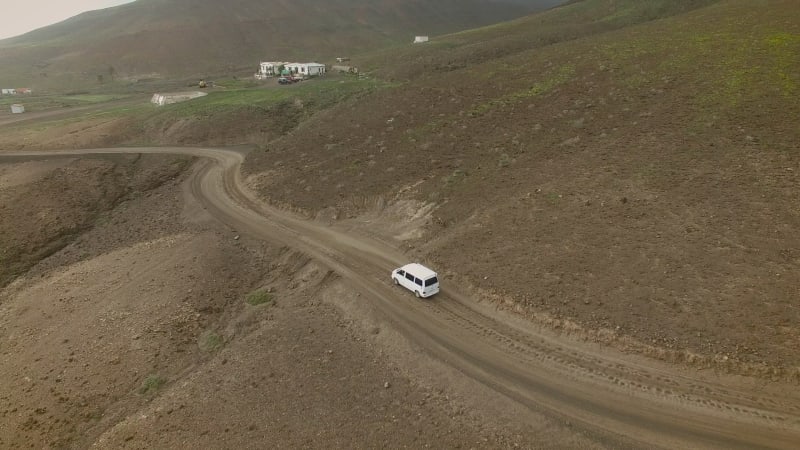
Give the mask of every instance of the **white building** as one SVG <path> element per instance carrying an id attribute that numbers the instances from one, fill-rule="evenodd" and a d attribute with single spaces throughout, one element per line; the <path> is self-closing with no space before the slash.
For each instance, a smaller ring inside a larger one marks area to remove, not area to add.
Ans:
<path id="1" fill-rule="evenodd" d="M 3 95 L 15 95 L 16 93 L 16 89 L 8 88 L 2 88 L 2 90 L 0 92 L 2 92 Z"/>
<path id="2" fill-rule="evenodd" d="M 282 66 L 291 76 L 306 77 L 324 75 L 326 72 L 326 65 L 312 62 L 308 63 L 273 62 L 260 62 L 259 71 L 255 74 L 255 78 L 261 80 L 276 76 L 280 76 L 279 70 Z"/>
<path id="3" fill-rule="evenodd" d="M 11 107 L 11 112 L 15 114 L 20 114 L 25 112 L 25 109 L 23 105 L 19 104 L 12 104 Z"/>
<path id="4" fill-rule="evenodd" d="M 416 36 L 414 40 L 414 43 L 422 43 L 430 41 L 428 36 Z"/>
<path id="5" fill-rule="evenodd" d="M 293 75 L 298 75 L 306 77 L 325 75 L 326 71 L 326 65 L 317 63 L 311 62 L 309 63 L 293 63 L 285 64 L 285 68 L 289 70 Z"/>
<path id="6" fill-rule="evenodd" d="M 261 62 L 260 64 L 259 71 L 255 75 L 255 79 L 266 79 L 271 77 L 280 75 L 277 70 L 282 66 L 286 66 L 287 62 Z"/>

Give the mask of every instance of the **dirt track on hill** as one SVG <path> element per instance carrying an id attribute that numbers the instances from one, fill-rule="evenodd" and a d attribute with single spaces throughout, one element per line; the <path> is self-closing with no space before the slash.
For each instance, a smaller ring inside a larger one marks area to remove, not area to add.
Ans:
<path id="1" fill-rule="evenodd" d="M 792 449 L 800 439 L 800 398 L 791 386 L 775 384 L 764 385 L 755 380 L 690 372 L 559 336 L 482 306 L 445 282 L 441 295 L 421 302 L 389 284 L 388 271 L 406 261 L 401 251 L 388 243 L 348 233 L 331 226 L 304 220 L 261 203 L 245 186 L 239 171 L 244 154 L 232 150 L 173 148 L 129 148 L 68 151 L 57 154 L 118 153 L 178 153 L 204 158 L 190 180 L 191 191 L 211 214 L 244 235 L 296 248 L 340 275 L 360 295 L 360 300 L 376 307 L 414 346 L 512 401 L 538 413 L 543 413 L 573 424 L 614 447 L 731 448 L 771 447 Z M 17 156 L 52 155 L 56 152 L 6 154 Z"/>

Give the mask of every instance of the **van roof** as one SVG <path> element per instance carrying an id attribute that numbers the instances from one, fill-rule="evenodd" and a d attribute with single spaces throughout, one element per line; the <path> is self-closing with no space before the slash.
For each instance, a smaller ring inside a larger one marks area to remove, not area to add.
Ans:
<path id="1" fill-rule="evenodd" d="M 421 279 L 427 279 L 437 275 L 435 272 L 419 263 L 411 263 L 403 266 L 400 269 L 405 271 L 411 273 Z"/>

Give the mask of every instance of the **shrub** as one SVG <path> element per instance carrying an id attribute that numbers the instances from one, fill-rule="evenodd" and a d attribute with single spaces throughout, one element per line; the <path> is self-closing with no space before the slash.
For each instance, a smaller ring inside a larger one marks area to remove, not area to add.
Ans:
<path id="1" fill-rule="evenodd" d="M 166 379 L 158 375 L 149 375 L 143 382 L 141 387 L 139 391 L 141 395 L 147 395 L 156 392 L 166 383 Z"/>
<path id="2" fill-rule="evenodd" d="M 466 178 L 467 174 L 463 169 L 456 169 L 452 174 L 445 177 L 444 180 L 444 186 L 450 187 L 462 181 Z"/>
<path id="3" fill-rule="evenodd" d="M 212 331 L 209 331 L 200 336 L 198 344 L 201 350 L 208 352 L 212 352 L 216 351 L 221 348 L 224 343 L 224 339 L 218 334 Z"/>
<path id="4" fill-rule="evenodd" d="M 272 303 L 273 299 L 272 294 L 266 291 L 262 290 L 257 290 L 247 295 L 246 300 L 248 304 L 255 306 L 263 304 Z"/>

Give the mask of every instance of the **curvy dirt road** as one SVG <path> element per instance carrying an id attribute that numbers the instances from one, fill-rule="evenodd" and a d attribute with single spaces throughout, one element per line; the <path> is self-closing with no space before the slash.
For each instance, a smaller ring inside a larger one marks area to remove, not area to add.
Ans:
<path id="1" fill-rule="evenodd" d="M 692 374 L 670 366 L 627 355 L 594 345 L 561 338 L 551 332 L 500 316 L 449 286 L 444 279 L 442 293 L 422 302 L 390 283 L 389 270 L 408 261 L 401 252 L 389 244 L 303 219 L 261 203 L 244 185 L 239 171 L 245 154 L 235 150 L 200 148 L 127 148 L 45 152 L 2 153 L 0 159 L 111 153 L 165 153 L 200 157 L 187 186 L 214 217 L 244 234 L 296 248 L 324 264 L 348 282 L 361 296 L 362 301 L 373 303 L 397 329 L 422 351 L 504 396 L 536 412 L 564 421 L 614 448 L 800 448 L 800 396 L 796 389 L 742 378 Z"/>

